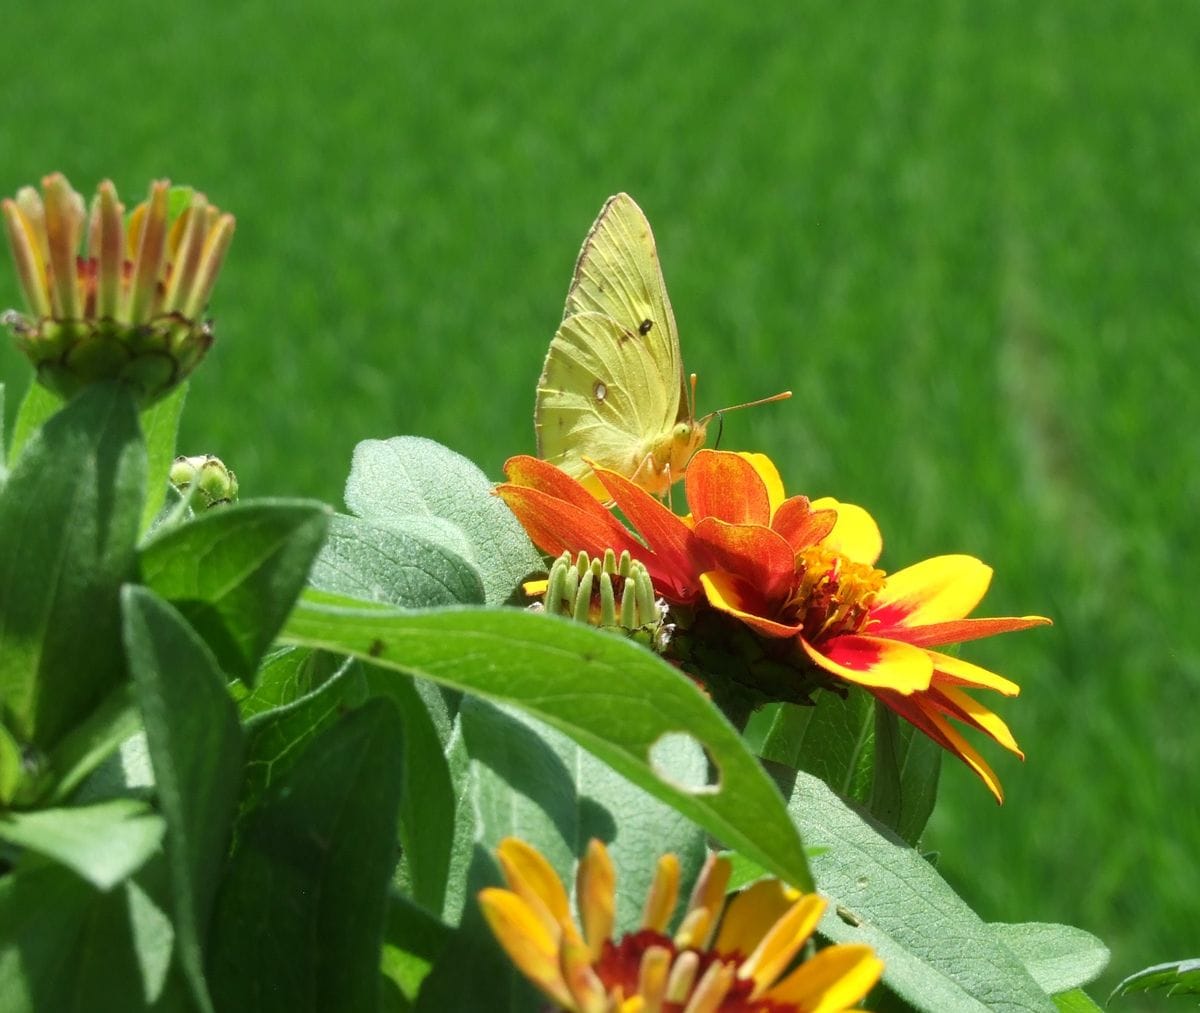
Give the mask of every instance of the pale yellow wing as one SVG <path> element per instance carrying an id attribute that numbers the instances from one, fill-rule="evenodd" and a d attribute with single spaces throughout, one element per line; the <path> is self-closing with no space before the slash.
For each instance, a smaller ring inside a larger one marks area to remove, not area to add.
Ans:
<path id="1" fill-rule="evenodd" d="M 564 319 L 578 313 L 597 312 L 609 316 L 624 328 L 639 335 L 655 363 L 654 387 L 665 386 L 675 409 L 672 420 L 691 416 L 685 393 L 683 368 L 676 322 L 666 289 L 651 228 L 642 210 L 628 194 L 618 193 L 606 202 L 586 237 L 576 263 L 564 310 Z"/>
<path id="2" fill-rule="evenodd" d="M 538 454 L 579 479 L 591 474 L 584 458 L 631 478 L 655 447 L 670 439 L 678 411 L 678 387 L 664 385 L 658 348 L 649 344 L 643 335 L 601 312 L 583 312 L 566 317 L 552 340 L 538 386 L 535 413 Z"/>

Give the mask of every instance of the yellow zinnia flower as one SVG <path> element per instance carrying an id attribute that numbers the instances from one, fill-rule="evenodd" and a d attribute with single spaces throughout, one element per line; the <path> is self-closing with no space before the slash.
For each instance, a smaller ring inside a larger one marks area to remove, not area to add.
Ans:
<path id="1" fill-rule="evenodd" d="M 686 910 L 673 936 L 665 934 L 678 900 L 680 866 L 674 854 L 661 857 L 644 907 L 641 929 L 614 940 L 615 872 L 604 844 L 593 838 L 578 869 L 576 891 L 582 929 L 571 918 L 567 891 L 545 858 L 532 845 L 507 837 L 496 851 L 509 889 L 487 888 L 478 897 L 495 936 L 519 969 L 562 1010 L 572 1013 L 835 1013 L 855 1007 L 879 979 L 883 965 L 868 946 L 833 945 L 796 962 L 828 903 L 816 894 L 802 894 L 773 879 L 760 880 L 725 903 L 731 866 L 727 859 L 710 856 L 696 884 Z"/>

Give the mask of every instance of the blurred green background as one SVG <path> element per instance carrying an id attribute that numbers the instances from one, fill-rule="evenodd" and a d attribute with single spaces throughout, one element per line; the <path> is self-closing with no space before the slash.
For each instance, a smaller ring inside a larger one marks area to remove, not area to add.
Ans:
<path id="1" fill-rule="evenodd" d="M 942 552 L 971 552 L 997 567 L 987 614 L 1047 613 L 1056 627 L 969 646 L 963 653 L 1020 681 L 1023 696 L 1000 706 L 1029 755 L 1024 766 L 991 750 L 1009 795 L 1000 809 L 961 764 L 946 764 L 940 806 L 928 836 L 946 874 L 989 920 L 1074 922 L 1104 937 L 1115 953 L 1105 986 L 1146 963 L 1199 955 L 1200 819 L 1195 756 L 1200 650 L 1195 614 L 1200 393 L 1200 9 L 1194 3 L 1122 4 L 719 2 L 489 4 L 483 1 L 178 5 L 65 0 L 6 6 L 8 64 L 0 80 L 0 193 L 60 168 L 88 195 L 108 175 L 131 203 L 155 176 L 195 184 L 238 217 L 238 232 L 212 305 L 219 341 L 192 385 L 181 448 L 219 454 L 238 471 L 244 495 L 307 494 L 337 502 L 355 442 L 410 432 L 444 441 L 497 477 L 508 454 L 531 451 L 533 390 L 582 236 L 608 194 L 629 190 L 653 221 L 689 367 L 699 372 L 702 411 L 791 387 L 794 400 L 728 418 L 723 445 L 772 453 L 793 490 L 861 502 L 881 521 L 890 569 Z M 12 349 L 0 353 L 10 419 L 28 370 Z M 14 278 L 0 274 L 0 305 L 19 302 Z"/>

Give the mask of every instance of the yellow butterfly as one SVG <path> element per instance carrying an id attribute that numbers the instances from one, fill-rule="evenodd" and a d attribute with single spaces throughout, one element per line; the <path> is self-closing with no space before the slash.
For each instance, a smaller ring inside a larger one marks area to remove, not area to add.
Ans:
<path id="1" fill-rule="evenodd" d="M 717 411 L 697 420 L 694 406 L 695 374 L 691 378 L 690 396 L 684 374 L 675 319 L 668 298 L 650 225 L 638 205 L 622 192 L 608 199 L 585 239 L 574 270 L 561 325 L 552 340 L 538 385 L 534 419 L 539 456 L 559 466 L 604 500 L 608 498 L 587 461 L 624 475 L 654 495 L 665 496 L 705 441 L 707 426 Z M 749 404 L 759 404 L 791 397 L 786 392 Z"/>

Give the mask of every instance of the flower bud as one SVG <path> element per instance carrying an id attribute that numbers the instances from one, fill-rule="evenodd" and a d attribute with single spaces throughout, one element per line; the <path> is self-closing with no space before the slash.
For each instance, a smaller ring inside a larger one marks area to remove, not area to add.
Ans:
<path id="1" fill-rule="evenodd" d="M 193 503 L 203 510 L 235 502 L 238 494 L 238 484 L 236 476 L 219 458 L 211 455 L 181 456 L 176 458 L 169 472 L 169 479 L 182 496 L 193 496 Z"/>

